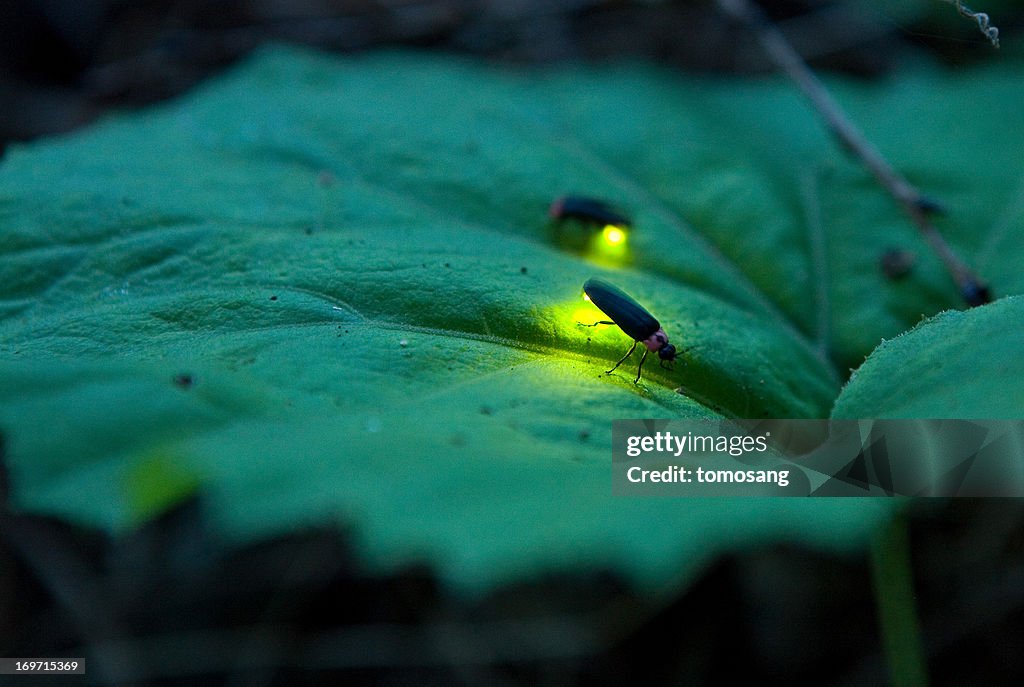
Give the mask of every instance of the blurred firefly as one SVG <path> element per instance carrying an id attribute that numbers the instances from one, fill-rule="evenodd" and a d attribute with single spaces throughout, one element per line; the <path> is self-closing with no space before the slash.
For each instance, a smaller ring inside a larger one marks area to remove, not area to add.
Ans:
<path id="1" fill-rule="evenodd" d="M 601 228 L 601 238 L 605 245 L 612 247 L 619 246 L 625 242 L 628 229 L 632 223 L 629 217 L 603 201 L 591 198 L 576 196 L 564 196 L 555 200 L 550 206 L 549 214 L 553 220 L 560 224 L 567 220 L 574 220 L 585 225 Z"/>
<path id="2" fill-rule="evenodd" d="M 586 326 L 595 326 L 599 324 L 615 324 L 635 341 L 629 351 L 605 374 L 610 374 L 632 355 L 638 344 L 643 343 L 645 347 L 634 383 L 639 382 L 643 365 L 649 352 L 657 352 L 661 366 L 670 369 L 665 363 L 674 361 L 676 354 L 676 348 L 668 342 L 668 337 L 658 321 L 632 297 L 608 282 L 595 278 L 585 281 L 583 288 L 586 300 L 593 302 L 600 310 L 610 317 L 612 321 L 600 321 Z"/>
<path id="3" fill-rule="evenodd" d="M 555 200 L 550 207 L 549 213 L 552 218 L 558 221 L 573 219 L 592 224 L 625 227 L 631 225 L 631 220 L 626 216 L 603 201 L 591 198 L 576 196 L 564 196 Z"/>

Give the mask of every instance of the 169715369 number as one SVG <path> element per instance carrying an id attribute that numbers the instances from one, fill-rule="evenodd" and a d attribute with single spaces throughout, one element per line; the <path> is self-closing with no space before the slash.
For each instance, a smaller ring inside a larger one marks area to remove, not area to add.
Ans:
<path id="1" fill-rule="evenodd" d="M 78 658 L 57 659 L 49 658 L 0 658 L 0 674 L 84 674 L 85 670 L 84 659 Z"/>

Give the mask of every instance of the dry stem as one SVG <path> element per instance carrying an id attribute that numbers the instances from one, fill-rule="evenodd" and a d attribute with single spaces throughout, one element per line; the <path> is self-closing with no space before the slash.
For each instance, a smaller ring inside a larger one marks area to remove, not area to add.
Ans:
<path id="1" fill-rule="evenodd" d="M 941 211 L 941 206 L 934 200 L 926 196 L 890 165 L 878 150 L 854 124 L 781 32 L 751 0 L 715 0 L 725 13 L 749 27 L 774 63 L 786 72 L 811 102 L 829 128 L 845 147 L 858 157 L 879 182 L 900 204 L 954 279 L 965 301 L 972 306 L 984 304 L 991 300 L 988 288 L 967 266 L 946 242 L 930 220 L 930 216 Z"/>

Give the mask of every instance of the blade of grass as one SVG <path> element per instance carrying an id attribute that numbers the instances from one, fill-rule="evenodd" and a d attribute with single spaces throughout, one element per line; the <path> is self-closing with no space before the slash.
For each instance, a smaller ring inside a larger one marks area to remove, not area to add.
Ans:
<path id="1" fill-rule="evenodd" d="M 900 513 L 880 529 L 871 546 L 871 563 L 873 582 L 883 647 L 889 671 L 890 683 L 893 687 L 925 687 L 929 682 L 915 602 L 910 558 L 908 528 L 905 516 Z"/>

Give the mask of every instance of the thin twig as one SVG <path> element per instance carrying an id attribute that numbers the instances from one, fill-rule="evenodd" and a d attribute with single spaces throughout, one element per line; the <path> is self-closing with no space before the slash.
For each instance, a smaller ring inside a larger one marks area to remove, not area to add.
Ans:
<path id="1" fill-rule="evenodd" d="M 846 115 L 839 105 L 781 32 L 764 14 L 760 7 L 750 0 L 716 0 L 720 10 L 749 27 L 774 63 L 786 72 L 809 100 L 841 143 L 856 155 L 880 183 L 900 204 L 915 224 L 932 249 L 940 258 L 956 283 L 964 300 L 971 306 L 981 305 L 991 300 L 989 289 L 967 266 L 944 240 L 930 220 L 931 215 L 941 212 L 942 208 L 936 201 L 925 195 L 890 165 L 876 148 Z"/>
<path id="2" fill-rule="evenodd" d="M 943 0 L 946 2 L 955 5 L 959 15 L 975 20 L 979 29 L 989 40 L 994 47 L 998 49 L 1000 47 L 999 40 L 999 29 L 991 25 L 989 15 L 982 12 L 976 12 L 965 6 L 961 0 Z"/>

